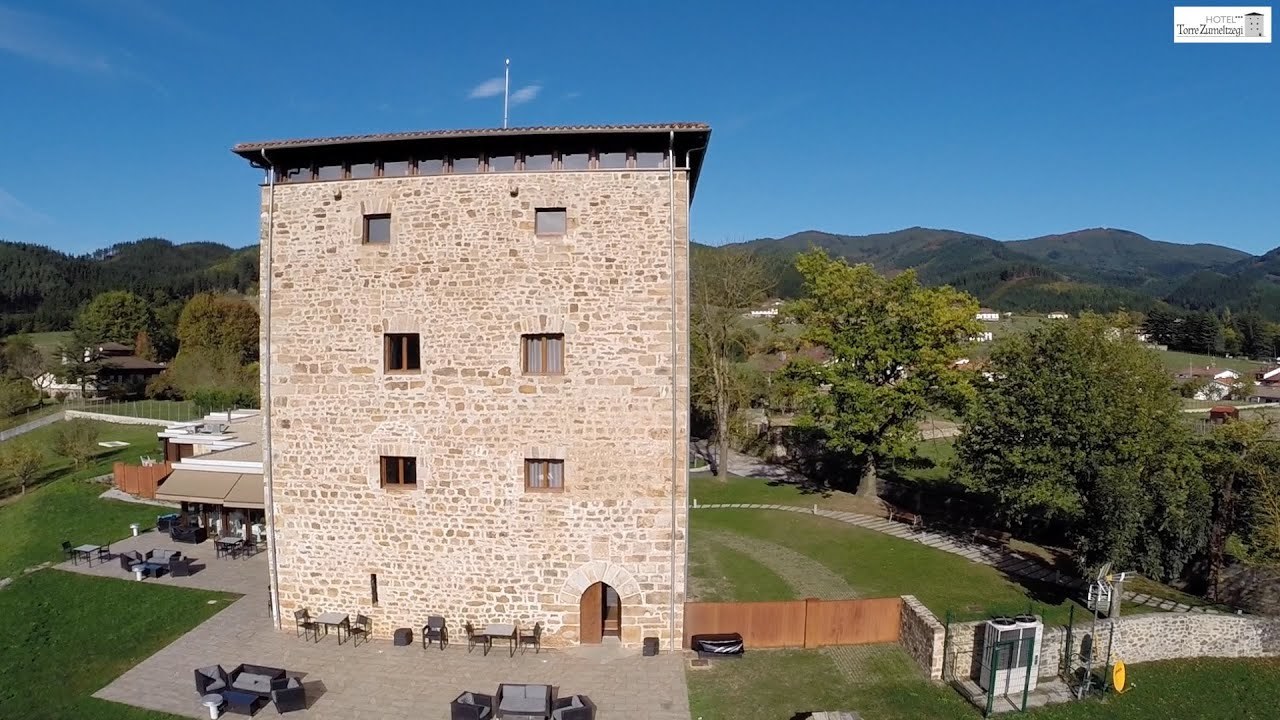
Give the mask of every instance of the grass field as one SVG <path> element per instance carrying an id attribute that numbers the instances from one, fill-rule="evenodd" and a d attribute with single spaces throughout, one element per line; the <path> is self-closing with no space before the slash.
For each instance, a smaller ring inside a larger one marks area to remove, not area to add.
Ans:
<path id="1" fill-rule="evenodd" d="M 38 407 L 34 406 L 14 415 L 0 417 L 0 431 L 7 430 L 55 413 L 62 412 L 65 408 L 60 404 L 51 400 L 46 400 L 44 404 Z"/>
<path id="2" fill-rule="evenodd" d="M 1241 358 L 1228 358 L 1211 356 L 1202 354 L 1173 351 L 1158 351 L 1153 351 L 1160 357 L 1161 361 L 1170 372 L 1184 371 L 1191 367 L 1215 367 L 1235 370 L 1239 372 L 1251 374 L 1266 365 Z"/>
<path id="3" fill-rule="evenodd" d="M 72 336 L 71 331 L 55 331 L 51 332 L 31 333 L 9 336 L 2 340 L 6 341 L 24 337 L 30 340 L 35 347 L 48 355 L 55 354 L 59 347 L 70 340 Z"/>
<path id="4" fill-rule="evenodd" d="M 0 717 L 26 720 L 84 718 L 99 720 L 177 720 L 172 716 L 91 698 L 92 694 L 196 625 L 225 608 L 235 595 L 85 576 L 54 570 L 45 570 L 18 578 L 0 593 L 0 617 L 5 618 L 5 640 L 0 647 Z"/>
<path id="5" fill-rule="evenodd" d="M 763 720 L 792 718 L 802 711 L 853 710 L 876 720 L 971 720 L 982 715 L 950 688 L 930 684 L 898 646 L 863 646 L 840 649 L 839 654 L 824 650 L 750 651 L 739 661 L 717 663 L 710 669 L 687 672 L 692 717 L 704 720 Z M 1276 717 L 1275 699 L 1280 696 L 1280 660 L 1228 660 L 1204 659 L 1129 665 L 1130 690 L 1121 695 L 1039 709 L 1027 715 L 1034 720 L 1171 720 L 1179 717 L 1200 720 L 1262 720 Z"/>
<path id="6" fill-rule="evenodd" d="M 130 425 L 91 421 L 98 430 L 97 442 L 120 441 L 130 443 L 125 448 L 98 448 L 97 453 L 80 469 L 75 469 L 71 460 L 54 452 L 54 439 L 63 423 L 56 423 L 37 429 L 4 443 L 30 443 L 42 450 L 46 456 L 44 466 L 31 487 L 35 487 L 61 477 L 86 478 L 109 473 L 115 461 L 135 462 L 144 455 L 157 456 L 159 452 L 158 427 L 149 425 Z M 0 496 L 7 495 L 17 490 L 5 481 L 0 481 Z"/>

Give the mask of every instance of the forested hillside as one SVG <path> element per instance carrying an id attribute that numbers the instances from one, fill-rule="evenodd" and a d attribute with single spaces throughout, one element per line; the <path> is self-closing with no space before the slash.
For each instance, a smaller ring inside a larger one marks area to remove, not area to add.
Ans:
<path id="1" fill-rule="evenodd" d="M 73 256 L 41 246 L 0 241 L 0 336 L 21 332 L 37 332 L 69 329 L 78 309 L 97 294 L 112 290 L 128 290 L 159 305 L 189 298 L 201 291 L 236 291 L 242 293 L 255 293 L 258 275 L 258 252 L 256 246 L 238 250 L 214 243 L 174 244 L 161 238 L 149 238 L 115 245 L 85 256 Z"/>

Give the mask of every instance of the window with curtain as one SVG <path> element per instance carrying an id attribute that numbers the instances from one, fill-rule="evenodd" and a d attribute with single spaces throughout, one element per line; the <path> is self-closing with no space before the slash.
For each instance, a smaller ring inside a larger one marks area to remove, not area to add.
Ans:
<path id="1" fill-rule="evenodd" d="M 523 372 L 527 374 L 540 375 L 562 375 L 564 371 L 564 334 L 535 334 L 522 336 Z"/>
<path id="2" fill-rule="evenodd" d="M 559 491 L 564 489 L 564 461 L 547 459 L 525 459 L 525 473 L 526 489 Z"/>

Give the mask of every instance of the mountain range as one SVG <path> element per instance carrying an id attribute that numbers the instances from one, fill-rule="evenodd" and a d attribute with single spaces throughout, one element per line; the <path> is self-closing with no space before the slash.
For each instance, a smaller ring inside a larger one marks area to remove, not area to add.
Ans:
<path id="1" fill-rule="evenodd" d="M 801 281 L 792 264 L 795 254 L 816 247 L 854 263 L 868 263 L 884 274 L 914 269 L 922 282 L 932 285 L 947 284 L 975 295 L 985 304 L 1007 311 L 1091 310 L 1106 312 L 1122 309 L 1145 311 L 1161 301 L 1183 308 L 1201 310 L 1259 311 L 1273 320 L 1280 320 L 1280 247 L 1260 257 L 1216 244 L 1187 245 L 1157 241 L 1127 230 L 1097 228 L 1006 242 L 965 232 L 915 227 L 892 232 L 866 235 L 844 235 L 808 230 L 780 238 L 763 238 L 719 247 L 751 251 L 761 256 L 777 276 L 777 293 L 784 298 L 799 294 Z"/>

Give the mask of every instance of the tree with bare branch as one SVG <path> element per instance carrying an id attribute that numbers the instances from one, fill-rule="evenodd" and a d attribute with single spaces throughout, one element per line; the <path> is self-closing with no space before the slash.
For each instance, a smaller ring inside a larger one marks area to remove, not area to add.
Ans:
<path id="1" fill-rule="evenodd" d="M 727 249 L 695 248 L 692 254 L 690 337 L 693 351 L 691 374 L 692 399 L 695 406 L 712 416 L 715 447 L 714 464 L 717 478 L 727 480 L 732 426 L 739 412 L 750 403 L 753 390 L 757 385 L 746 362 L 758 342 L 756 334 L 744 319 L 750 310 L 758 308 L 766 301 L 773 286 L 761 260 L 751 253 Z"/>

